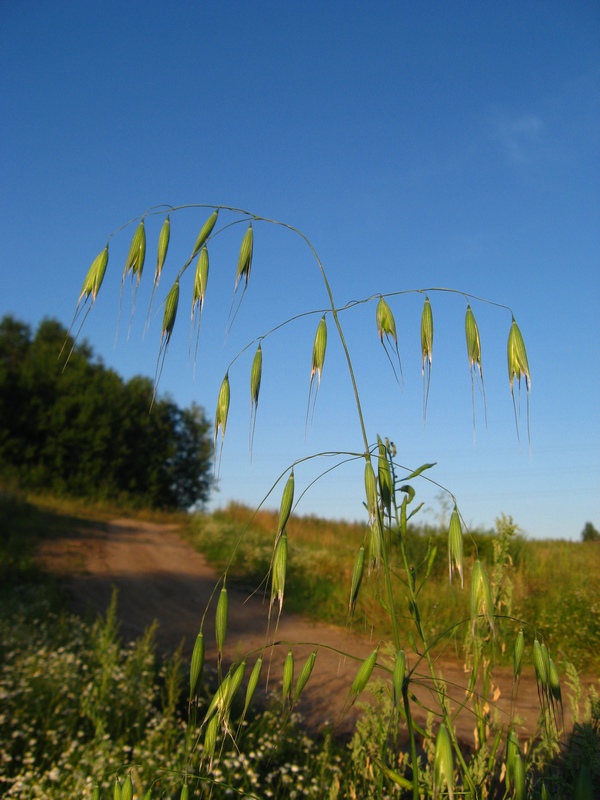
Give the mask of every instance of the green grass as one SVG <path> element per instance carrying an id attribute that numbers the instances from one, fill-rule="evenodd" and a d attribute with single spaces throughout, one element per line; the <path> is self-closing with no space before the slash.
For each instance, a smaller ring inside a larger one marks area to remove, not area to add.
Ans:
<path id="1" fill-rule="evenodd" d="M 509 552 L 512 565 L 508 573 L 506 613 L 531 623 L 561 661 L 571 661 L 578 669 L 600 673 L 600 546 L 596 543 L 527 540 L 517 535 L 511 541 Z M 356 553 L 366 534 L 366 526 L 306 517 L 292 517 L 287 525 L 289 553 L 285 608 L 334 624 L 348 620 L 348 601 L 352 570 Z M 254 515 L 250 509 L 238 504 L 233 504 L 224 510 L 196 518 L 186 535 L 219 571 L 229 566 L 230 576 L 250 590 L 265 582 L 271 560 L 278 516 L 275 512 L 261 511 Z M 422 618 L 427 621 L 427 632 L 434 636 L 451 627 L 457 619 L 469 619 L 469 586 L 462 590 L 456 578 L 451 586 L 448 580 L 447 533 L 433 527 L 413 529 L 407 543 L 411 562 L 417 565 L 416 578 L 424 577 L 427 549 L 430 542 L 438 549 L 429 580 L 424 583 L 419 598 Z M 364 581 L 364 585 L 352 624 L 356 630 L 376 631 L 377 635 L 389 636 L 389 618 L 379 601 L 380 582 L 374 570 Z M 477 532 L 465 538 L 465 572 L 477 556 L 492 569 L 495 535 L 491 532 Z M 411 625 L 410 616 L 399 598 L 400 623 L 405 638 Z M 519 626 L 506 621 L 504 628 L 510 645 Z M 512 656 L 508 646 L 497 658 L 508 663 Z M 407 578 L 399 565 L 394 566 L 401 581 Z"/>
<path id="2" fill-rule="evenodd" d="M 115 604 L 91 624 L 69 614 L 58 586 L 35 564 L 34 553 L 39 541 L 86 522 L 78 505 L 61 506 L 63 512 L 33 505 L 21 497 L 0 496 L 0 566 L 3 580 L 0 595 L 0 796 L 21 798 L 90 798 L 95 784 L 102 800 L 114 797 L 115 780 L 130 775 L 138 797 L 151 788 L 153 798 L 179 798 L 186 773 L 192 797 L 327 798 L 404 796 L 393 779 L 384 780 L 382 789 L 375 787 L 372 767 L 387 742 L 390 697 L 386 689 L 374 687 L 377 705 L 366 708 L 349 743 L 308 737 L 294 719 L 284 724 L 277 705 L 264 713 L 252 713 L 250 722 L 238 719 L 242 701 L 235 702 L 232 718 L 236 739 L 219 733 L 214 766 L 210 772 L 202 758 L 203 731 L 187 719 L 185 668 L 177 652 L 167 661 L 156 656 L 153 627 L 132 643 L 120 639 Z M 346 574 L 339 575 L 341 564 L 352 560 L 365 531 L 362 527 L 307 518 L 292 520 L 288 529 L 298 563 L 294 596 L 299 605 L 316 585 L 332 606 L 331 615 L 346 604 Z M 597 699 L 589 698 L 582 723 L 560 757 L 540 742 L 532 748 L 530 765 L 551 787 L 571 786 L 583 760 L 595 774 L 600 774 L 596 756 L 600 711 Z M 552 543 L 519 543 L 520 560 L 514 578 L 530 581 L 537 591 L 549 581 L 559 581 L 558 559 L 581 559 L 580 567 L 597 553 L 582 546 Z M 260 514 L 234 560 L 234 573 L 250 584 L 263 576 L 269 565 L 275 515 Z M 212 542 L 212 559 L 224 559 L 247 520 L 248 510 L 238 506 L 201 520 L 202 535 Z M 431 786 L 434 751 L 432 739 L 426 741 L 420 760 L 423 785 Z M 210 700 L 206 674 L 199 700 L 197 719 L 201 720 Z M 393 766 L 398 776 L 411 775 L 407 758 L 401 753 Z M 446 573 L 445 554 L 438 555 L 439 587 Z M 533 558 L 539 547 L 543 558 Z M 195 524 L 194 535 L 202 542 Z"/>

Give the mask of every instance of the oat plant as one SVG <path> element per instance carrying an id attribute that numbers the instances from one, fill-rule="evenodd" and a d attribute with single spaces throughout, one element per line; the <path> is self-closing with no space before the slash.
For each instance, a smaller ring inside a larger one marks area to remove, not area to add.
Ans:
<path id="1" fill-rule="evenodd" d="M 507 315 L 509 387 L 519 428 L 518 400 L 522 377 L 526 385 L 528 430 L 531 377 L 524 339 L 509 307 L 445 287 L 399 288 L 338 306 L 325 269 L 311 241 L 294 226 L 232 207 L 195 205 L 176 207 L 155 207 L 130 223 L 134 232 L 122 279 L 131 274 L 136 292 L 142 276 L 146 246 L 145 223 L 162 218 L 152 292 L 158 291 L 167 271 L 171 271 L 159 339 L 156 378 L 158 382 L 182 302 L 188 304 L 197 338 L 202 315 L 211 298 L 208 288 L 209 251 L 217 237 L 238 237 L 239 260 L 229 266 L 233 292 L 225 329 L 234 327 L 255 270 L 261 268 L 253 246 L 274 225 L 301 239 L 322 281 L 329 304 L 286 319 L 249 342 L 229 364 L 224 364 L 214 417 L 215 468 L 226 455 L 226 436 L 234 376 L 239 377 L 244 352 L 254 353 L 249 373 L 250 399 L 249 441 L 252 450 L 262 382 L 263 344 L 303 316 L 315 315 L 311 362 L 307 366 L 307 428 L 318 411 L 318 390 L 326 375 L 328 339 L 337 337 L 348 374 L 356 412 L 357 438 L 355 451 L 338 453 L 339 463 L 354 462 L 363 475 L 366 535 L 348 569 L 348 619 L 340 621 L 351 625 L 368 583 L 388 617 L 391 638 L 377 641 L 366 660 L 345 653 L 356 662 L 356 673 L 343 706 L 348 711 L 376 681 L 382 682 L 383 712 L 377 716 L 378 734 L 368 745 L 358 744 L 352 758 L 362 763 L 363 797 L 466 797 L 470 798 L 544 796 L 534 766 L 517 734 L 519 681 L 525 657 L 534 664 L 539 688 L 541 727 L 556 742 L 561 726 L 561 697 L 556 665 L 536 628 L 512 618 L 506 572 L 510 570 L 507 542 L 511 525 L 505 521 L 491 575 L 478 557 L 471 566 L 464 561 L 463 539 L 468 533 L 456 498 L 449 492 L 452 505 L 447 548 L 448 578 L 456 592 L 468 593 L 470 613 L 443 633 L 432 636 L 418 599 L 440 554 L 431 543 L 424 561 L 412 564 L 407 546 L 408 524 L 421 510 L 417 492 L 420 481 L 433 481 L 432 464 L 408 467 L 384 431 L 369 430 L 363 413 L 362 392 L 344 331 L 356 306 L 373 306 L 372 340 L 382 346 L 398 384 L 404 378 L 394 309 L 406 294 L 417 294 L 423 298 L 420 332 L 423 381 L 423 418 L 425 422 L 433 372 L 434 304 L 451 296 L 464 304 L 466 353 L 473 389 L 473 418 L 475 413 L 475 384 L 479 384 L 485 403 L 481 339 L 474 309 L 485 302 Z M 226 665 L 224 650 L 227 633 L 227 567 L 202 618 L 216 617 L 218 686 L 207 708 L 200 705 L 196 695 L 206 667 L 204 623 L 197 634 L 190 671 L 188 755 L 181 796 L 211 796 L 220 784 L 219 758 L 229 740 L 235 747 L 258 687 L 268 679 L 273 648 L 285 647 L 279 702 L 286 719 L 309 686 L 312 671 L 327 643 L 318 641 L 306 662 L 296 664 L 293 646 L 277 643 L 277 625 L 284 605 L 288 564 L 287 524 L 295 506 L 306 457 L 283 466 L 279 479 L 284 485 L 268 574 L 269 614 L 263 647 Z M 202 214 L 200 231 L 187 261 L 172 266 L 167 255 L 173 218 L 182 212 Z M 495 709 L 497 692 L 493 676 L 495 653 L 514 641 L 514 685 L 511 717 L 502 717 Z M 88 270 L 80 295 L 74 323 L 95 304 L 107 270 L 110 238 Z M 448 686 L 436 663 L 448 644 L 467 659 L 464 687 Z M 429 724 L 424 728 L 415 721 L 415 712 L 423 703 L 414 693 L 419 683 L 429 687 Z M 457 733 L 458 717 L 468 715 L 474 739 L 466 743 Z M 184 298 L 182 279 L 188 269 L 194 274 L 192 297 Z M 408 637 L 402 639 L 398 619 L 408 613 L 412 622 Z M 257 504 L 257 511 L 278 487 L 279 480 Z M 231 781 L 226 785 L 232 795 L 243 794 Z M 219 264 L 220 275 L 226 273 L 227 264 Z M 328 796 L 336 797 L 333 783 Z M 323 480 L 331 468 L 322 469 Z"/>

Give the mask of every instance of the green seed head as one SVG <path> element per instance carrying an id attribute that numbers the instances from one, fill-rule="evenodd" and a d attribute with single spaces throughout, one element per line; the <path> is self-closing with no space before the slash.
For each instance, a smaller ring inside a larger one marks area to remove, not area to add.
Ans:
<path id="1" fill-rule="evenodd" d="M 230 400 L 230 386 L 228 373 L 226 373 L 220 388 L 215 416 L 214 431 L 214 444 L 215 448 L 219 431 L 220 430 L 224 439 L 226 429 Z"/>
<path id="2" fill-rule="evenodd" d="M 276 599 L 279 605 L 280 613 L 282 606 L 284 597 L 287 568 L 288 548 L 287 534 L 284 527 L 282 532 L 278 537 L 275 547 L 273 558 L 271 596 L 270 605 L 272 606 Z"/>
<path id="3" fill-rule="evenodd" d="M 211 233 L 216 223 L 218 216 L 218 208 L 209 216 L 199 233 L 193 249 L 191 258 L 195 257 L 207 240 Z"/>
<path id="4" fill-rule="evenodd" d="M 215 631 L 218 654 L 222 657 L 223 648 L 227 630 L 228 612 L 228 596 L 226 587 L 224 584 L 221 589 L 217 605 L 215 623 Z"/>
<path id="5" fill-rule="evenodd" d="M 287 654 L 284 664 L 282 684 L 282 693 L 284 707 L 287 702 L 291 700 L 291 695 L 294 670 L 294 660 L 293 651 L 290 649 Z"/>
<path id="6" fill-rule="evenodd" d="M 364 544 L 361 544 L 355 560 L 352 577 L 351 586 L 349 605 L 349 613 L 352 614 L 355 608 L 364 571 L 365 553 L 365 549 Z"/>
<path id="7" fill-rule="evenodd" d="M 311 377 L 311 384 L 316 374 L 318 384 L 320 384 L 326 351 L 327 341 L 327 328 L 325 315 L 323 315 L 317 328 L 313 346 Z"/>
<path id="8" fill-rule="evenodd" d="M 132 775 L 128 774 L 125 780 L 121 789 L 121 800 L 133 800 L 133 786 L 131 776 Z"/>
<path id="9" fill-rule="evenodd" d="M 471 308 L 468 303 L 465 320 L 465 328 L 468 358 L 470 367 L 473 368 L 474 364 L 478 368 L 480 373 L 482 369 L 481 356 L 481 348 L 479 331 L 478 326 Z"/>
<path id="10" fill-rule="evenodd" d="M 180 287 L 179 286 L 179 280 L 176 280 L 169 292 L 165 301 L 165 308 L 163 316 L 162 331 L 162 337 L 167 344 L 170 340 L 174 327 L 178 307 Z"/>
<path id="11" fill-rule="evenodd" d="M 464 582 L 463 568 L 464 564 L 463 543 L 463 536 L 459 513 L 455 505 L 451 516 L 449 528 L 448 540 L 449 572 L 450 582 L 452 582 L 453 570 L 453 566 L 457 569 L 460 576 L 461 584 L 463 588 Z"/>
<path id="12" fill-rule="evenodd" d="M 519 680 L 521 671 L 525 645 L 523 629 L 520 629 L 515 642 L 513 658 L 513 671 L 515 680 Z"/>
<path id="13" fill-rule="evenodd" d="M 292 468 L 284 489 L 280 506 L 277 534 L 279 536 L 285 528 L 289 519 L 293 505 L 294 493 L 294 472 Z"/>
<path id="14" fill-rule="evenodd" d="M 204 661 L 205 648 L 203 632 L 201 630 L 197 636 L 192 655 L 190 671 L 190 699 L 192 699 L 196 693 L 198 682 L 202 673 Z"/>
<path id="15" fill-rule="evenodd" d="M 426 296 L 421 319 L 421 340 L 422 362 L 422 371 L 424 372 L 426 362 L 432 363 L 432 354 L 434 329 L 432 311 L 429 298 Z"/>
<path id="16" fill-rule="evenodd" d="M 251 407 L 255 408 L 258 404 L 262 373 L 262 351 L 261 344 L 259 344 L 254 356 L 251 369 L 250 384 Z"/>
<path id="17" fill-rule="evenodd" d="M 387 449 L 380 436 L 378 436 L 378 477 L 379 489 L 382 505 L 387 513 L 391 513 L 391 506 L 393 491 L 393 482 Z"/>
<path id="18" fill-rule="evenodd" d="M 391 309 L 383 297 L 380 297 L 376 310 L 376 321 L 378 333 L 381 341 L 383 343 L 384 336 L 393 339 L 397 344 L 397 337 L 395 320 Z"/>
<path id="19" fill-rule="evenodd" d="M 393 673 L 393 691 L 394 703 L 397 708 L 402 704 L 404 682 L 406 675 L 406 659 L 404 651 L 400 650 L 396 655 Z"/>
<path id="20" fill-rule="evenodd" d="M 474 629 L 480 615 L 486 616 L 492 632 L 494 635 L 494 611 L 490 585 L 485 571 L 480 561 L 476 560 L 473 569 L 471 583 L 471 613 L 472 625 Z"/>
<path id="21" fill-rule="evenodd" d="M 311 675 L 316 660 L 317 650 L 314 650 L 308 657 L 303 666 L 297 681 L 292 701 L 292 705 L 296 704 Z"/>
<path id="22" fill-rule="evenodd" d="M 159 235 L 157 255 L 157 260 L 154 281 L 155 285 L 157 285 L 160 279 L 167 253 L 170 239 L 170 219 L 168 214 L 164 221 Z"/>
<path id="23" fill-rule="evenodd" d="M 145 259 L 146 249 L 146 237 L 144 220 L 141 220 L 134 234 L 125 264 L 124 272 L 124 276 L 130 272 L 134 275 L 137 275 L 138 285 L 141 279 Z"/>
<path id="24" fill-rule="evenodd" d="M 85 278 L 79 298 L 79 303 L 83 299 L 87 300 L 91 294 L 93 304 L 95 301 L 103 280 L 107 266 L 109 253 L 107 244 L 104 249 L 97 256 L 92 263 Z"/>
<path id="25" fill-rule="evenodd" d="M 545 688 L 548 684 L 548 678 L 546 662 L 543 653 L 542 646 L 536 636 L 533 643 L 533 662 L 537 681 L 539 685 Z"/>
<path id="26" fill-rule="evenodd" d="M 201 314 L 204 303 L 207 286 L 209 270 L 209 260 L 207 248 L 204 246 L 201 250 L 197 261 L 194 279 L 192 302 L 192 319 L 197 306 Z"/>
<path id="27" fill-rule="evenodd" d="M 365 463 L 364 481 L 365 485 L 366 503 L 370 522 L 372 523 L 377 517 L 377 487 L 375 473 L 371 462 L 370 460 Z"/>
<path id="28" fill-rule="evenodd" d="M 240 280 L 244 278 L 246 287 L 249 280 L 252 263 L 253 251 L 253 232 L 252 223 L 250 223 L 242 241 L 239 254 L 235 286 L 236 289 Z"/>
<path id="29" fill-rule="evenodd" d="M 436 739 L 434 761 L 434 799 L 438 796 L 444 785 L 447 787 L 448 795 L 451 800 L 453 800 L 454 795 L 453 776 L 454 767 L 453 766 L 452 743 L 446 726 L 443 722 L 439 728 Z"/>
<path id="30" fill-rule="evenodd" d="M 512 393 L 515 378 L 520 382 L 522 376 L 525 378 L 527 391 L 531 384 L 531 379 L 526 350 L 523 338 L 519 328 L 516 322 L 513 318 L 509 334 L 507 351 L 510 388 Z"/>
<path id="31" fill-rule="evenodd" d="M 259 680 L 263 662 L 263 656 L 261 654 L 255 663 L 249 679 L 246 691 L 245 702 L 242 716 L 244 716 L 248 710 L 252 701 Z"/>
<path id="32" fill-rule="evenodd" d="M 361 666 L 354 680 L 350 690 L 350 695 L 358 696 L 363 692 L 367 685 L 376 664 L 378 653 L 378 646 L 372 652 L 365 660 Z"/>

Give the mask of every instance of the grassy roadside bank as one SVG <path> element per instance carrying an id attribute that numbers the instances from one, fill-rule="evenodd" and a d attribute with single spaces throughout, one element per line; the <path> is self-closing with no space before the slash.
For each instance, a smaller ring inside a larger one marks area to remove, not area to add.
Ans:
<path id="1" fill-rule="evenodd" d="M 511 565 L 503 585 L 505 614 L 533 622 L 558 659 L 572 662 L 578 670 L 600 674 L 600 544 L 554 540 L 528 540 L 515 533 L 511 539 L 509 553 Z M 286 608 L 332 624 L 348 620 L 349 591 L 354 559 L 367 530 L 363 525 L 328 521 L 311 517 L 292 517 L 287 525 L 289 554 L 286 587 Z M 224 510 L 194 518 L 185 535 L 218 571 L 229 567 L 229 575 L 252 589 L 264 585 L 273 554 L 274 533 L 277 528 L 277 513 L 264 511 L 254 515 L 250 508 L 234 504 Z M 425 571 L 429 541 L 438 551 L 429 578 L 420 595 L 422 617 L 429 623 L 428 634 L 434 636 L 450 627 L 458 619 L 469 618 L 469 593 L 456 582 L 448 582 L 447 531 L 431 527 L 413 529 L 409 546 L 415 563 Z M 387 637 L 387 619 L 377 598 L 378 583 L 372 572 L 351 623 L 355 630 L 374 631 Z M 494 548 L 499 536 L 493 530 L 465 536 L 465 564 L 479 557 L 490 570 L 494 570 Z M 509 632 L 508 647 L 496 654 L 500 662 L 509 663 L 512 651 Z M 410 614 L 400 612 L 400 624 L 404 623 L 403 636 L 407 637 L 411 622 Z M 498 524 L 511 524 L 502 518 Z"/>
<path id="2" fill-rule="evenodd" d="M 2 581 L 0 624 L 0 740 L 3 744 L 0 762 L 0 795 L 38 798 L 91 797 L 95 780 L 102 798 L 114 797 L 117 778 L 124 789 L 129 775 L 137 797 L 183 798 L 182 782 L 187 774 L 189 797 L 295 797 L 332 798 L 373 796 L 373 762 L 389 733 L 384 724 L 386 713 L 365 713 L 349 746 L 325 739 L 314 741 L 292 726 L 282 726 L 279 697 L 273 711 L 240 725 L 241 701 L 236 702 L 230 716 L 236 727 L 236 746 L 227 735 L 219 738 L 212 771 L 201 764 L 205 732 L 187 723 L 186 676 L 177 654 L 167 662 L 156 657 L 152 629 L 133 643 L 120 641 L 115 607 L 91 624 L 68 615 L 58 586 L 34 563 L 35 543 L 71 527 L 85 525 L 85 517 L 72 505 L 64 515 L 14 498 L 2 498 L 0 505 L 0 566 Z M 548 773 L 556 784 L 571 782 L 583 755 L 591 760 L 598 740 L 587 726 L 588 739 L 577 739 L 577 754 L 566 746 L 562 755 L 547 743 L 529 751 L 529 769 Z M 361 525 L 351 532 L 319 521 L 295 520 L 289 537 L 306 538 L 306 565 L 318 563 L 309 553 L 337 551 L 336 542 L 345 535 L 350 553 L 362 536 Z M 241 550 L 240 579 L 252 583 L 265 563 Z M 433 780 L 432 740 L 423 744 L 423 780 Z M 227 542 L 222 530 L 223 519 L 215 515 L 205 518 L 213 541 Z M 402 785 L 390 779 L 381 797 L 403 797 Z M 204 685 L 198 703 L 198 720 L 202 718 L 212 698 Z M 266 516 L 263 533 L 256 540 L 272 542 L 271 519 Z M 324 562 L 332 584 L 340 582 L 334 564 Z M 406 761 L 394 765 L 399 776 L 406 774 Z M 122 510 L 110 509 L 105 520 L 124 514 Z M 230 520 L 233 536 L 240 535 L 236 520 Z M 263 549 L 269 565 L 271 547 L 263 543 Z M 254 566 L 255 572 L 244 570 L 244 561 Z M 440 557 L 440 573 L 445 570 L 444 559 Z M 382 691 L 382 705 L 390 700 Z M 593 717 L 589 704 L 585 713 Z"/>

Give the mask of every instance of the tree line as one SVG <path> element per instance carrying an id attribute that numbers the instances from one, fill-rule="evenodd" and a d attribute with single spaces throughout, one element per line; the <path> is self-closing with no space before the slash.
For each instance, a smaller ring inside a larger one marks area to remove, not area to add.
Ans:
<path id="1" fill-rule="evenodd" d="M 100 500 L 112 500 L 149 508 L 182 509 L 201 505 L 208 499 L 211 486 L 212 443 L 204 410 L 195 404 L 183 409 L 166 397 L 156 397 L 152 406 L 153 385 L 150 379 L 140 376 L 124 381 L 115 371 L 104 366 L 86 341 L 75 343 L 57 320 L 47 319 L 41 322 L 33 335 L 28 325 L 8 315 L 0 320 L 0 480 L 28 489 Z"/>

